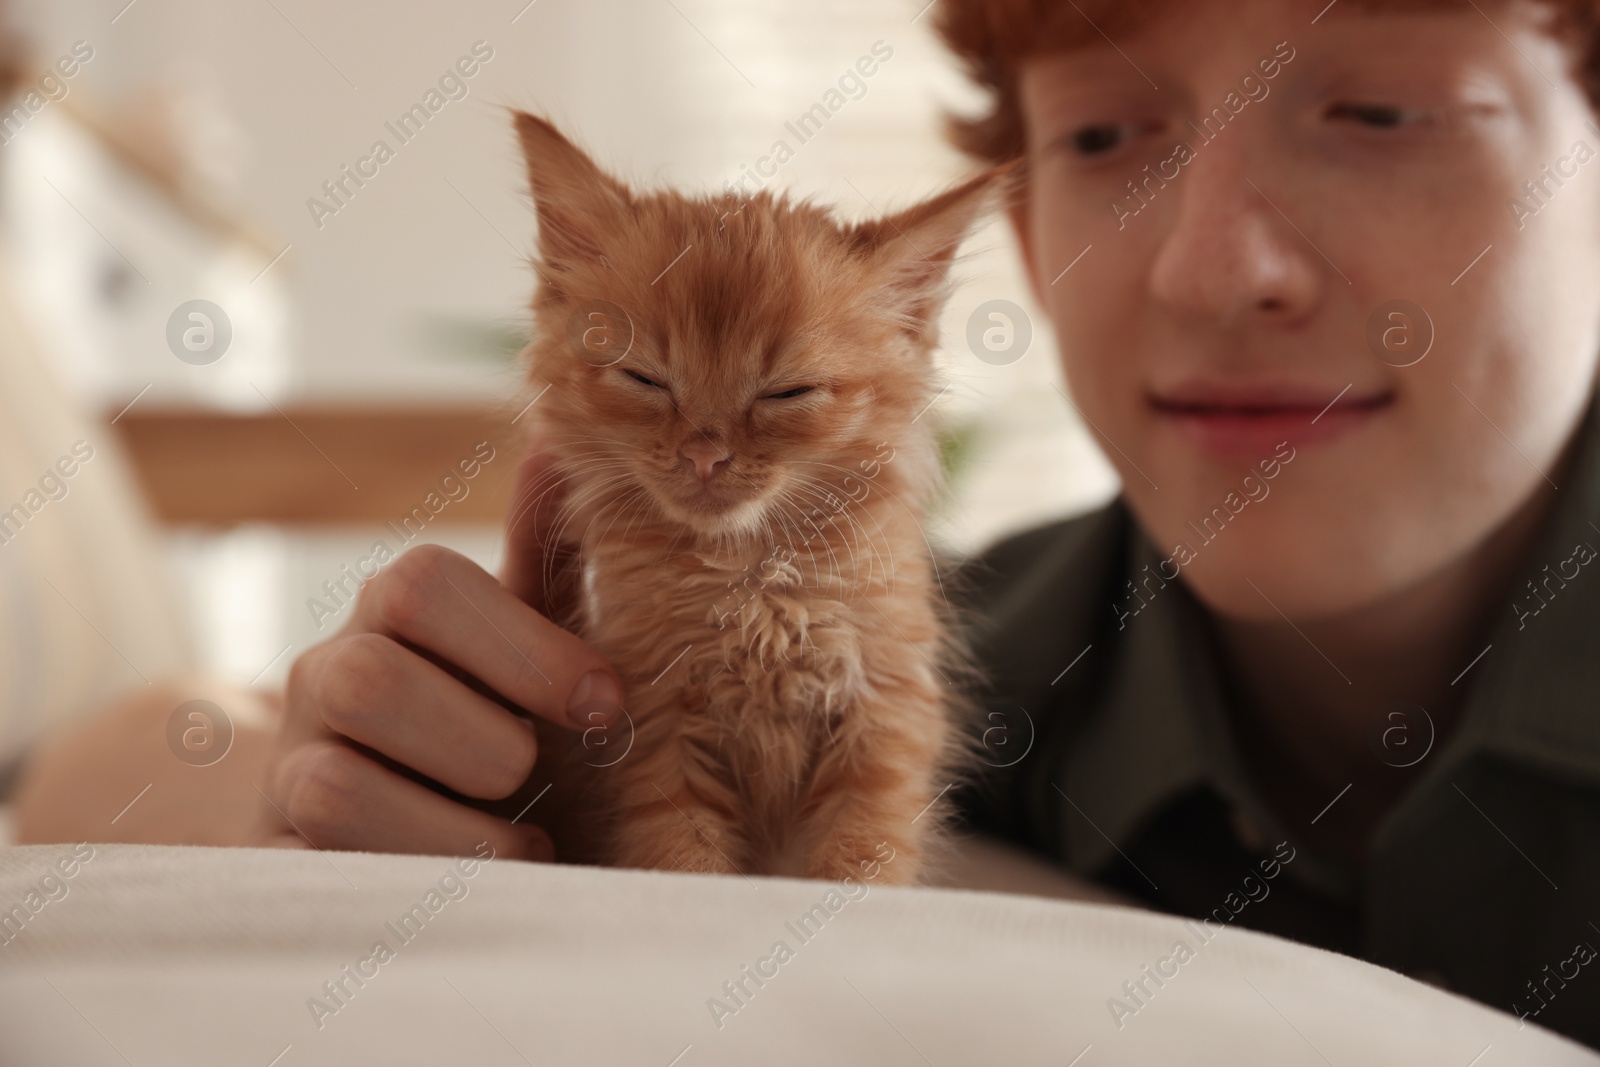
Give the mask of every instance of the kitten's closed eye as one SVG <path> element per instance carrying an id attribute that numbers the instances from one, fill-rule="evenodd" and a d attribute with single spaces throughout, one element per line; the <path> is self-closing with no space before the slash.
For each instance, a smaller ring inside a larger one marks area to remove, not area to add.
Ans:
<path id="1" fill-rule="evenodd" d="M 781 400 L 795 398 L 813 391 L 817 387 L 812 385 L 802 385 L 764 396 L 760 399 L 773 400 Z M 666 390 L 666 385 L 630 369 L 621 368 L 626 375 L 643 385 L 657 389 Z"/>
<path id="2" fill-rule="evenodd" d="M 623 368 L 624 373 L 636 381 L 648 386 L 658 389 L 666 389 L 665 385 L 652 379 L 629 369 Z"/>

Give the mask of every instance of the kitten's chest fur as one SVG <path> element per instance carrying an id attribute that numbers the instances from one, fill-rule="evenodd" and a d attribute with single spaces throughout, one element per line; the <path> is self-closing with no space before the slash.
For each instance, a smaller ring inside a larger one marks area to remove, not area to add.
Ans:
<path id="1" fill-rule="evenodd" d="M 585 566 L 584 635 L 622 669 L 638 714 L 647 716 L 666 706 L 739 735 L 765 722 L 805 731 L 837 723 L 866 682 L 870 656 L 863 640 L 863 612 L 872 613 L 865 598 L 890 596 L 882 577 L 834 560 L 814 548 L 798 555 L 783 551 L 718 558 L 692 551 L 651 560 L 645 551 L 608 546 L 588 553 Z M 662 694 L 678 694 L 675 703 Z"/>
<path id="2" fill-rule="evenodd" d="M 815 810 L 822 768 L 847 762 L 872 740 L 866 696 L 888 676 L 928 673 L 907 642 L 882 636 L 900 627 L 916 632 L 928 612 L 919 580 L 927 561 L 899 559 L 892 580 L 882 553 L 866 559 L 847 544 L 719 558 L 693 552 L 657 556 L 647 546 L 607 544 L 590 549 L 585 562 L 583 636 L 623 672 L 627 710 L 636 741 L 647 750 L 672 742 L 690 751 L 694 773 L 734 800 L 729 815 L 742 826 L 745 851 L 740 866 L 752 873 L 805 874 L 793 828 Z"/>

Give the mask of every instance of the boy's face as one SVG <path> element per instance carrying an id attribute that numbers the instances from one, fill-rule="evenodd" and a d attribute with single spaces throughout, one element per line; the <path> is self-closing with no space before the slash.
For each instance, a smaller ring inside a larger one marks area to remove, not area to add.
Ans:
<path id="1" fill-rule="evenodd" d="M 1056 326 L 1071 394 L 1121 475 L 1127 499 L 1163 556 L 1188 545 L 1177 561 L 1190 586 L 1212 609 L 1236 618 L 1324 618 L 1398 593 L 1466 556 L 1521 507 L 1537 507 L 1590 392 L 1600 338 L 1600 131 L 1569 67 L 1568 48 L 1542 31 L 1538 8 L 1383 14 L 1340 3 L 1312 24 L 1320 4 L 1208 0 L 1173 7 L 1141 35 L 1024 63 L 1020 84 L 1030 157 L 1030 199 L 1017 220 L 1034 285 Z"/>

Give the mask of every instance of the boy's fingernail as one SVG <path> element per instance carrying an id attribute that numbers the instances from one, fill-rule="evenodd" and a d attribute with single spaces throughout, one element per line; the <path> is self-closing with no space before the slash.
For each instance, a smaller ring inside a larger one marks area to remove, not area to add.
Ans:
<path id="1" fill-rule="evenodd" d="M 595 669 L 584 675 L 575 686 L 569 699 L 568 714 L 573 725 L 581 729 L 608 725 L 622 708 L 622 694 L 620 686 L 614 676 L 604 669 Z"/>

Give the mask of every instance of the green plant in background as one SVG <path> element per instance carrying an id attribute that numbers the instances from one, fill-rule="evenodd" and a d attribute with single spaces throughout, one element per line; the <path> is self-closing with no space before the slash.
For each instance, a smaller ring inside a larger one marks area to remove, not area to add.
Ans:
<path id="1" fill-rule="evenodd" d="M 466 316 L 430 315 L 420 319 L 416 335 L 419 347 L 430 355 L 451 359 L 465 359 L 503 364 L 512 364 L 531 338 L 526 324 L 502 318 L 488 319 Z"/>
<path id="2" fill-rule="evenodd" d="M 978 447 L 982 433 L 981 421 L 975 418 L 944 426 L 938 433 L 938 443 L 941 465 L 945 474 L 944 490 L 932 506 L 933 514 L 943 514 L 961 494 L 965 478 Z"/>

